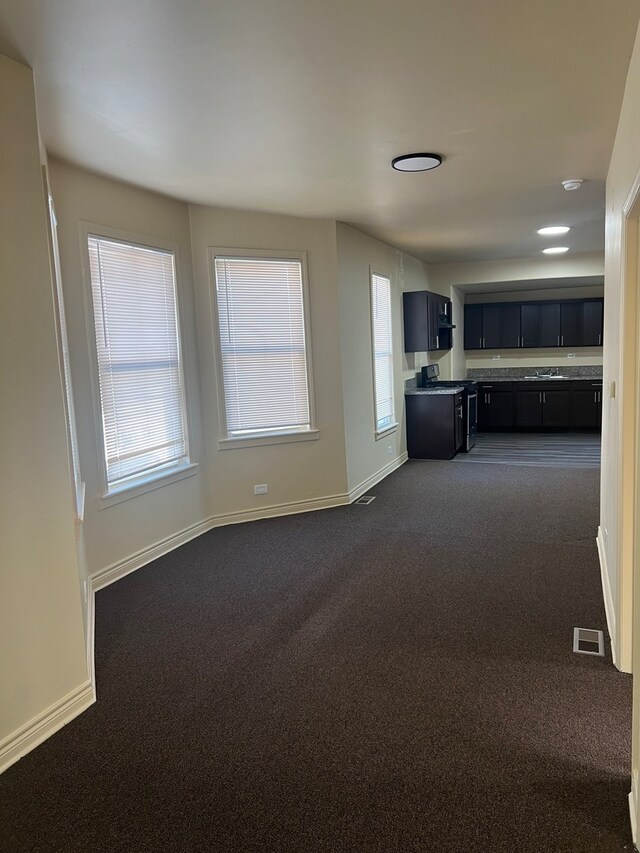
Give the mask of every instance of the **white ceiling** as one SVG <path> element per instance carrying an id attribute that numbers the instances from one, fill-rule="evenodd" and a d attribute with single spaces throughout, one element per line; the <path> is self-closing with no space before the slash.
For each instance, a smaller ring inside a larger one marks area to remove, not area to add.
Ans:
<path id="1" fill-rule="evenodd" d="M 0 9 L 0 50 L 29 63 L 35 70 L 42 130 L 50 152 L 87 168 L 185 200 L 212 205 L 341 219 L 431 262 L 534 257 L 546 243 L 534 233 L 538 226 L 560 222 L 574 226 L 564 242 L 576 253 L 603 248 L 604 184 L 640 9 L 637 0 L 400 0 L 51 0 L 3 0 Z M 446 161 L 437 171 L 413 175 L 393 172 L 388 165 L 395 155 L 424 150 L 442 153 Z M 562 178 L 585 178 L 582 190 L 568 194 L 559 186 Z"/>

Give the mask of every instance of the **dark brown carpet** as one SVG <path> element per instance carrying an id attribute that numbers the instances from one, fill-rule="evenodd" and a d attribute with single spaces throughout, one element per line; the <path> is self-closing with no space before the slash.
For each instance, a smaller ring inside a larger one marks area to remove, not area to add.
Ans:
<path id="1" fill-rule="evenodd" d="M 595 542 L 598 519 L 598 471 L 411 461 L 373 490 L 374 503 L 214 530 L 97 594 L 97 704 L 0 777 L 0 848 L 4 851 L 211 851 L 222 853 L 341 853 L 346 851 L 452 853 L 615 853 L 631 848 L 628 824 L 631 682 L 606 660 L 571 653 L 573 626 L 605 628 Z"/>

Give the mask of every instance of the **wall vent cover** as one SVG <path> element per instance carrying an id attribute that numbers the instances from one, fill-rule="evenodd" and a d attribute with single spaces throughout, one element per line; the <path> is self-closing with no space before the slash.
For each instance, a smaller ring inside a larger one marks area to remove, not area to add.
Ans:
<path id="1" fill-rule="evenodd" d="M 355 501 L 356 504 L 360 504 L 367 505 L 371 503 L 375 500 L 375 496 L 368 495 L 364 495 L 359 498 Z"/>
<path id="2" fill-rule="evenodd" d="M 590 629 L 574 627 L 573 651 L 577 653 L 604 656 L 604 635 L 602 630 Z"/>

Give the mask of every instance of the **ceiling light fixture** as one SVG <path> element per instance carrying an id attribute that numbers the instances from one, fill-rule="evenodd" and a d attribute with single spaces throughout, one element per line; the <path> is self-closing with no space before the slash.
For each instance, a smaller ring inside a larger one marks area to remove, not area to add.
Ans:
<path id="1" fill-rule="evenodd" d="M 548 236 L 564 234 L 570 231 L 570 226 L 557 225 L 559 226 L 548 226 L 538 229 L 537 233 L 542 236 Z"/>
<path id="2" fill-rule="evenodd" d="M 436 168 L 441 165 L 443 159 L 440 155 L 432 153 L 415 153 L 397 157 L 393 159 L 391 164 L 394 169 L 399 171 L 410 172 L 428 171 Z"/>
<path id="3" fill-rule="evenodd" d="M 582 185 L 583 181 L 582 179 L 568 179 L 562 181 L 562 185 L 564 189 L 568 191 L 572 191 L 580 189 Z"/>
<path id="4" fill-rule="evenodd" d="M 545 248 L 543 251 L 544 254 L 560 254 L 565 253 L 569 251 L 569 247 L 558 246 L 554 247 Z"/>

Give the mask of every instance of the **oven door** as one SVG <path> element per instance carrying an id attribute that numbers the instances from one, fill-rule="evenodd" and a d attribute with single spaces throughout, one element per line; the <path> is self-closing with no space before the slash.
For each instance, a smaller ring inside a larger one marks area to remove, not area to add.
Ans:
<path id="1" fill-rule="evenodd" d="M 476 444 L 477 430 L 477 404 L 478 396 L 476 391 L 467 393 L 467 402 L 466 437 L 464 450 L 468 452 Z"/>

